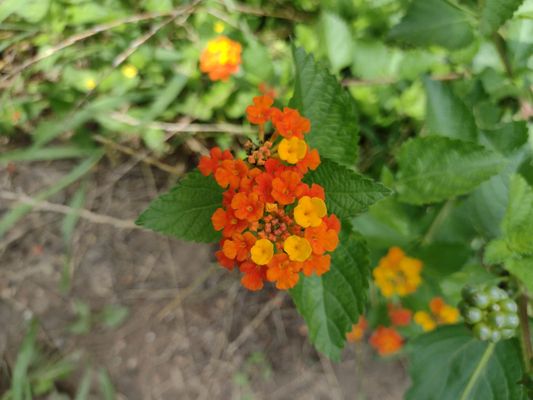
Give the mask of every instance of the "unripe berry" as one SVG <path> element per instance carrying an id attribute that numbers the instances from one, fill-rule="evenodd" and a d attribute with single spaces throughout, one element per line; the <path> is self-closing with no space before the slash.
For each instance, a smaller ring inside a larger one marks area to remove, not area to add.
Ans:
<path id="1" fill-rule="evenodd" d="M 473 332 L 474 336 L 481 340 L 487 340 L 492 337 L 492 329 L 486 324 L 482 322 L 478 323 L 473 326 Z"/>
<path id="2" fill-rule="evenodd" d="M 491 300 L 487 294 L 480 292 L 476 292 L 470 297 L 470 301 L 472 305 L 477 307 L 481 309 L 485 309 L 489 307 L 491 303 Z"/>
<path id="3" fill-rule="evenodd" d="M 508 299 L 501 300 L 499 304 L 503 312 L 504 311 L 514 313 L 516 313 L 518 309 L 516 302 L 513 300 L 508 298 Z"/>
<path id="4" fill-rule="evenodd" d="M 502 337 L 501 331 L 499 330 L 493 330 L 490 338 L 488 339 L 493 342 L 498 342 Z"/>
<path id="5" fill-rule="evenodd" d="M 488 317 L 488 321 L 491 326 L 496 329 L 503 328 L 506 322 L 506 320 L 505 315 L 501 313 L 491 312 Z"/>
<path id="6" fill-rule="evenodd" d="M 502 329 L 500 332 L 503 339 L 509 339 L 515 336 L 515 332 L 516 333 L 515 329 Z"/>
<path id="7" fill-rule="evenodd" d="M 496 303 L 500 301 L 508 298 L 508 297 L 507 293 L 503 290 L 496 286 L 490 286 L 485 292 L 490 299 L 492 303 Z"/>
<path id="8" fill-rule="evenodd" d="M 467 323 L 472 325 L 477 323 L 481 321 L 483 318 L 483 314 L 481 310 L 477 308 L 473 307 L 469 307 L 464 310 L 464 311 L 460 310 L 464 318 Z"/>
<path id="9" fill-rule="evenodd" d="M 508 314 L 503 314 L 504 318 L 504 326 L 507 328 L 511 328 L 513 329 L 519 326 L 519 318 L 517 314 L 515 313 L 506 313 Z"/>

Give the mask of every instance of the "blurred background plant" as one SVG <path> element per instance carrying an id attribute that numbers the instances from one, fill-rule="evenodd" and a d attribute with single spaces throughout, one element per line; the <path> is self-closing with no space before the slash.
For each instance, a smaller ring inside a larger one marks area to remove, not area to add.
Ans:
<path id="1" fill-rule="evenodd" d="M 414 311 L 427 310 L 432 299 L 442 295 L 448 304 L 457 305 L 463 284 L 498 280 L 475 254 L 500 233 L 499 223 L 507 205 L 509 176 L 516 171 L 533 185 L 532 149 L 533 1 L 507 1 L 508 7 L 498 8 L 489 0 L 483 8 L 475 0 L 390 0 L 202 1 L 182 2 L 175 0 L 3 0 L 0 4 L 0 169 L 10 176 L 21 163 L 74 160 L 66 174 L 52 184 L 30 195 L 1 190 L 3 215 L 0 219 L 0 240 L 36 206 L 57 210 L 60 205 L 46 201 L 61 192 L 67 193 L 60 232 L 66 251 L 60 285 L 61 293 L 70 293 L 72 274 L 72 236 L 80 219 L 101 218 L 85 209 L 88 177 L 99 164 L 112 169 L 130 157 L 170 175 L 172 182 L 197 162 L 198 157 L 214 145 L 238 151 L 253 131 L 243 118 L 246 106 L 261 92 L 272 92 L 285 104 L 291 97 L 294 77 L 291 45 L 301 46 L 330 68 L 356 101 L 361 136 L 358 169 L 392 187 L 396 184 L 398 146 L 410 137 L 432 133 L 453 137 L 459 131 L 509 159 L 508 167 L 458 202 L 418 207 L 390 197 L 353 221 L 356 228 L 368 238 L 371 263 L 375 267 L 388 248 L 398 245 L 423 262 L 422 283 L 416 292 L 403 298 L 401 306 Z M 13 385 L 5 398 L 24 399 L 29 384 L 36 395 L 52 392 L 64 375 L 71 374 L 73 360 L 61 357 L 50 366 L 36 356 L 35 325 L 31 325 L 13 371 Z M 242 46 L 240 68 L 225 80 L 212 81 L 199 69 L 200 56 L 210 41 L 222 34 Z M 90 333 L 94 324 L 114 327 L 128 317 L 128 308 L 114 305 L 95 315 L 83 301 L 75 301 L 75 321 L 69 328 L 72 334 Z M 369 293 L 373 308 L 367 319 L 372 328 L 389 322 L 388 303 L 373 285 Z M 106 372 L 98 373 L 103 384 L 104 399 L 114 397 Z M 248 388 L 249 361 L 234 379 Z M 407 336 L 421 333 L 422 327 L 412 324 L 399 330 Z M 84 375 L 76 398 L 82 399 L 90 378 Z M 131 229 L 129 221 L 114 221 L 115 225 Z M 87 369 L 90 376 L 105 370 Z M 267 360 L 256 361 L 267 371 Z"/>

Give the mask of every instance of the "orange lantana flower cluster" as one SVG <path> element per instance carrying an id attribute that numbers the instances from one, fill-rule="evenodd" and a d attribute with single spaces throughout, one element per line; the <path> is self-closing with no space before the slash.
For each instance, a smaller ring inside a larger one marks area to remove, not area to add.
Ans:
<path id="1" fill-rule="evenodd" d="M 373 271 L 373 275 L 376 285 L 380 288 L 381 292 L 387 299 L 395 295 L 402 297 L 415 292 L 422 281 L 421 277 L 422 263 L 420 260 L 406 256 L 402 249 L 398 247 L 391 247 L 386 256 L 380 259 L 379 264 Z"/>
<path id="2" fill-rule="evenodd" d="M 395 329 L 383 326 L 379 326 L 372 334 L 369 340 L 370 345 L 375 348 L 379 355 L 383 356 L 390 355 L 396 352 L 402 348 L 404 341 L 402 337 Z"/>
<path id="3" fill-rule="evenodd" d="M 435 297 L 430 301 L 429 306 L 431 313 L 424 311 L 417 311 L 414 316 L 414 321 L 425 331 L 431 331 L 437 327 L 437 325 L 446 324 L 453 324 L 458 322 L 460 314 L 458 309 L 445 303 L 441 297 Z"/>
<path id="4" fill-rule="evenodd" d="M 320 163 L 319 151 L 310 149 L 303 136 L 310 131 L 310 122 L 295 109 L 287 108 L 281 110 L 273 106 L 273 99 L 267 95 L 253 98 L 253 104 L 246 109 L 248 121 L 259 126 L 261 144 L 255 145 L 250 142 L 245 146 L 249 154 L 245 160 L 235 159 L 229 151 L 223 151 L 218 148 L 212 149 L 210 155 L 200 158 L 199 169 L 206 176 L 213 175 L 218 185 L 225 189 L 222 207 L 217 209 L 211 218 L 214 229 L 222 232 L 221 249 L 215 254 L 221 265 L 232 271 L 236 265 L 243 274 L 241 282 L 249 290 L 261 290 L 265 280 L 275 283 L 277 289 L 290 289 L 298 283 L 300 271 L 308 276 L 314 273 L 321 275 L 330 269 L 330 254 L 337 247 L 340 222 L 335 215 L 327 213 L 324 189 L 318 184 L 307 185 L 302 180 L 307 171 L 316 169 Z M 266 126 L 271 121 L 274 133 L 267 135 Z"/>
<path id="5" fill-rule="evenodd" d="M 241 44 L 228 38 L 228 37 L 222 35 L 210 41 L 209 41 L 200 56 L 200 68 L 201 72 L 206 73 L 212 81 L 223 80 L 227 80 L 230 76 L 238 71 L 241 63 L 241 54 L 242 48 Z"/>

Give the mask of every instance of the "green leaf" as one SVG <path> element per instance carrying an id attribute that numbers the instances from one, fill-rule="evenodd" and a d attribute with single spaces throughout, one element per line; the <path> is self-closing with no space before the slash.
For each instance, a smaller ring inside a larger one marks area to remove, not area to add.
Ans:
<path id="1" fill-rule="evenodd" d="M 523 0 L 484 0 L 481 12 L 480 28 L 482 33 L 486 35 L 489 35 L 498 30 L 498 29 L 504 22 L 510 18 L 523 2 Z"/>
<path id="2" fill-rule="evenodd" d="M 521 254 L 533 254 L 533 189 L 521 175 L 514 175 L 511 179 L 509 198 L 509 202 L 502 225 L 502 231 L 510 249 L 515 252 Z"/>
<path id="3" fill-rule="evenodd" d="M 488 150 L 478 144 L 437 136 L 431 136 L 412 139 L 404 143 L 400 149 L 398 156 L 399 170 L 397 188 L 401 200 L 413 204 L 424 204 L 438 202 L 464 194 L 468 193 L 481 183 L 497 173 L 503 166 L 503 160 L 498 154 Z"/>
<path id="4" fill-rule="evenodd" d="M 508 259 L 505 264 L 505 268 L 513 275 L 519 279 L 525 286 L 530 294 L 533 294 L 533 256 L 528 256 L 530 257 Z"/>
<path id="5" fill-rule="evenodd" d="M 353 217 L 367 210 L 369 206 L 391 194 L 391 191 L 380 183 L 359 174 L 347 168 L 327 159 L 322 159 L 320 166 L 314 171 L 309 172 L 305 177 L 305 181 L 310 184 L 315 183 L 320 185 L 325 189 L 326 197 L 326 203 L 329 211 L 335 214 L 342 219 Z"/>
<path id="6" fill-rule="evenodd" d="M 352 325 L 357 321 L 359 314 L 363 312 L 370 274 L 367 248 L 364 240 L 360 234 L 350 231 L 351 227 L 345 225 L 341 233 L 339 245 L 333 254 L 330 271 L 320 277 L 314 275 L 310 277 L 301 276 L 299 282 L 290 292 L 298 310 L 308 325 L 310 339 L 317 349 L 333 360 L 339 360 L 341 351 L 346 341 L 345 334 L 351 330 Z"/>
<path id="7" fill-rule="evenodd" d="M 325 45 L 330 63 L 334 72 L 337 72 L 348 66 L 352 63 L 353 44 L 350 29 L 346 22 L 339 16 L 330 12 L 323 12 L 321 16 L 321 25 L 323 33 Z"/>
<path id="8" fill-rule="evenodd" d="M 429 133 L 445 136 L 457 139 L 475 141 L 477 136 L 477 130 L 473 114 L 465 105 L 462 100 L 455 95 L 450 84 L 444 82 L 432 80 L 426 77 L 424 81 L 426 92 L 427 105 L 426 110 L 426 120 Z"/>
<path id="9" fill-rule="evenodd" d="M 45 17 L 48 12 L 50 5 L 50 0 L 24 0 L 19 2 L 24 3 L 23 7 L 19 7 L 15 13 L 24 19 L 28 22 L 32 23 L 36 23 L 40 21 Z"/>
<path id="10" fill-rule="evenodd" d="M 483 137 L 488 143 L 490 147 L 504 155 L 509 155 L 527 143 L 528 137 L 527 121 L 514 121 L 512 122 L 504 123 L 492 129 L 482 130 Z"/>
<path id="11" fill-rule="evenodd" d="M 38 323 L 34 320 L 32 320 L 28 331 L 20 347 L 13 372 L 11 389 L 13 398 L 15 400 L 31 399 L 32 398 L 28 394 L 30 384 L 28 374 L 28 370 L 36 358 L 38 351 L 36 344 L 36 340 L 38 328 Z"/>
<path id="12" fill-rule="evenodd" d="M 343 165 L 353 166 L 358 156 L 358 128 L 356 107 L 353 98 L 340 85 L 335 78 L 322 66 L 316 63 L 312 55 L 307 54 L 303 49 L 299 48 L 293 50 L 295 66 L 295 88 L 293 97 L 290 102 L 290 106 L 299 110 L 302 115 L 310 119 L 311 123 L 311 131 L 306 138 L 310 146 L 318 149 L 321 155 Z"/>
<path id="13" fill-rule="evenodd" d="M 215 210 L 222 205 L 222 191 L 212 176 L 206 177 L 196 170 L 187 175 L 169 192 L 154 200 L 144 212 L 137 219 L 136 224 L 160 233 L 191 241 L 208 243 L 217 241 L 221 235 L 212 228 L 211 217 Z"/>
<path id="14" fill-rule="evenodd" d="M 406 395 L 406 400 L 471 400 L 475 399 L 492 400 L 514 400 L 525 399 L 525 394 L 521 386 L 517 384 L 522 375 L 522 369 L 520 352 L 516 340 L 501 341 L 497 344 L 484 342 L 475 339 L 465 327 L 459 325 L 442 327 L 434 331 L 416 338 L 409 346 L 410 360 L 410 373 L 412 385 Z"/>
<path id="15" fill-rule="evenodd" d="M 466 14 L 455 6 L 444 0 L 414 0 L 411 4 L 401 22 L 393 27 L 389 34 L 389 38 L 402 42 L 416 46 L 422 46 L 439 45 L 451 49 L 455 49 L 463 47 L 471 43 L 473 39 L 472 30 Z"/>
<path id="16" fill-rule="evenodd" d="M 254 40 L 255 41 L 250 41 L 243 51 L 243 67 L 246 72 L 245 78 L 255 85 L 265 82 L 269 82 L 271 80 L 274 73 L 274 66 L 272 62 L 272 58 L 266 47 L 259 42 Z"/>

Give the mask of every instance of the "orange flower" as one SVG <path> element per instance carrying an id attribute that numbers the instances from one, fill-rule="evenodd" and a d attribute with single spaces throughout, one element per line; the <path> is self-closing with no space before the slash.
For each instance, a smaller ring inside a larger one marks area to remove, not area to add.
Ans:
<path id="1" fill-rule="evenodd" d="M 241 160 L 223 160 L 220 166 L 216 169 L 215 174 L 215 178 L 217 183 L 223 188 L 229 187 L 235 189 L 239 187 L 241 180 L 248 173 L 248 168 L 245 163 Z"/>
<path id="2" fill-rule="evenodd" d="M 376 284 L 380 289 L 383 295 L 388 298 L 396 294 L 400 296 L 404 296 L 414 292 L 421 283 L 421 278 L 420 274 L 422 267 L 422 263 L 420 260 L 408 257 L 405 254 L 399 247 L 392 247 L 386 256 L 381 259 L 378 266 L 373 271 L 373 276 Z"/>
<path id="3" fill-rule="evenodd" d="M 246 114 L 249 121 L 254 124 L 263 124 L 269 121 L 272 108 L 273 101 L 272 97 L 266 95 L 264 96 L 253 97 L 253 105 L 248 106 L 246 109 Z"/>
<path id="4" fill-rule="evenodd" d="M 212 81 L 220 80 L 226 80 L 233 74 L 237 72 L 241 63 L 241 54 L 242 48 L 240 44 L 224 36 L 220 36 L 215 39 L 208 42 L 200 57 L 200 69 L 203 73 L 207 73 Z"/>
<path id="5" fill-rule="evenodd" d="M 274 255 L 268 266 L 267 275 L 267 279 L 272 282 L 276 282 L 276 287 L 279 289 L 289 289 L 295 286 L 299 279 L 298 273 L 301 268 L 301 263 L 291 261 L 286 254 L 281 253 Z"/>
<path id="6" fill-rule="evenodd" d="M 282 205 L 286 205 L 290 204 L 294 202 L 296 198 L 296 192 L 301 184 L 301 176 L 297 172 L 291 171 L 285 171 L 281 173 L 280 177 L 273 179 L 272 184 L 272 190 L 271 195 L 278 203 Z"/>
<path id="7" fill-rule="evenodd" d="M 398 351 L 403 345 L 403 340 L 399 333 L 392 328 L 388 328 L 383 326 L 379 326 L 373 333 L 370 338 L 369 342 L 373 348 L 374 347 L 381 356 L 384 356 L 392 354 Z"/>
<path id="8" fill-rule="evenodd" d="M 334 229 L 329 229 L 324 223 L 316 227 L 309 227 L 305 229 L 305 237 L 310 243 L 314 254 L 321 255 L 327 251 L 331 252 L 334 251 L 338 244 L 338 238 L 337 233 Z"/>
<path id="9" fill-rule="evenodd" d="M 249 194 L 239 192 L 232 198 L 231 206 L 233 209 L 236 217 L 242 220 L 246 220 L 251 222 L 259 220 L 263 215 L 264 208 L 264 204 L 261 200 L 258 193 L 253 192 Z"/>
<path id="10" fill-rule="evenodd" d="M 236 261 L 225 256 L 222 250 L 218 250 L 220 251 L 215 252 L 215 256 L 220 265 L 221 265 L 225 268 L 231 271 L 234 269 L 235 262 Z"/>
<path id="11" fill-rule="evenodd" d="M 222 247 L 223 254 L 228 258 L 233 260 L 242 261 L 246 260 L 249 256 L 250 250 L 254 244 L 256 240 L 253 234 L 246 232 L 243 234 L 237 234 L 233 235 L 231 240 L 225 240 Z"/>
<path id="12" fill-rule="evenodd" d="M 325 255 L 320 255 L 312 254 L 310 258 L 304 262 L 302 272 L 307 276 L 311 276 L 314 271 L 318 277 L 329 271 L 331 262 L 331 258 L 329 254 Z"/>
<path id="13" fill-rule="evenodd" d="M 218 146 L 210 150 L 210 156 L 202 156 L 199 163 L 198 168 L 204 176 L 208 176 L 216 171 L 220 164 L 221 160 L 231 160 L 233 157 L 228 150 L 222 151 Z"/>
<path id="14" fill-rule="evenodd" d="M 352 330 L 348 333 L 346 335 L 347 340 L 350 342 L 359 342 L 363 337 L 365 332 L 368 327 L 368 323 L 365 317 L 361 315 L 358 320 L 357 324 L 352 325 Z"/>
<path id="15" fill-rule="evenodd" d="M 263 289 L 263 283 L 266 277 L 266 272 L 265 268 L 257 265 L 250 261 L 246 261 L 240 265 L 240 270 L 243 274 L 241 281 L 242 285 L 248 289 L 252 291 L 257 291 Z"/>
<path id="16" fill-rule="evenodd" d="M 331 216 L 325 216 L 323 220 L 327 227 L 334 230 L 338 233 L 340 233 L 341 228 L 341 224 L 339 219 L 333 214 L 329 215 Z"/>
<path id="17" fill-rule="evenodd" d="M 393 325 L 398 326 L 406 326 L 410 324 L 412 313 L 410 310 L 404 308 L 395 306 L 389 303 L 388 305 L 388 313 L 391 321 Z"/>
<path id="18" fill-rule="evenodd" d="M 222 231 L 223 237 L 230 237 L 237 233 L 241 233 L 247 226 L 247 221 L 237 218 L 231 209 L 226 210 L 222 208 L 218 208 L 212 216 L 211 219 L 214 229 L 218 231 Z"/>
<path id="19" fill-rule="evenodd" d="M 304 135 L 310 131 L 310 121 L 306 118 L 301 116 L 298 110 L 285 107 L 282 111 L 273 108 L 272 115 L 272 121 L 278 133 L 282 136 L 288 139 L 292 138 L 293 136 L 303 140 Z"/>
<path id="20" fill-rule="evenodd" d="M 309 151 L 308 150 L 304 158 L 299 161 L 297 165 L 298 169 L 303 173 L 307 173 L 308 170 L 315 170 L 320 165 L 321 161 L 318 151 L 319 150 L 313 149 Z"/>

